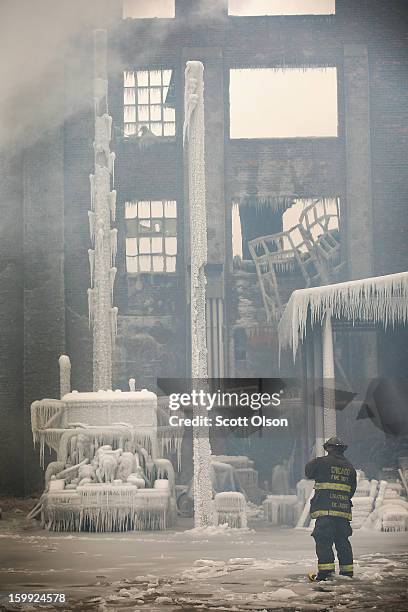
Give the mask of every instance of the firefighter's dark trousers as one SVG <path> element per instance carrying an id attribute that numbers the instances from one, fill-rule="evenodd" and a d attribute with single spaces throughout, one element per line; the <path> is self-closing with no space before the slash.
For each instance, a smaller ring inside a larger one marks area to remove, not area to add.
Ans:
<path id="1" fill-rule="evenodd" d="M 315 540 L 316 548 L 316 552 L 318 559 L 318 578 L 323 579 L 335 571 L 335 558 L 333 550 L 333 543 L 335 546 L 340 568 L 340 575 L 353 576 L 353 554 L 351 545 L 349 539 L 352 533 L 352 529 L 348 520 L 343 518 L 327 516 L 323 516 L 316 519 L 315 527 L 312 536 Z"/>

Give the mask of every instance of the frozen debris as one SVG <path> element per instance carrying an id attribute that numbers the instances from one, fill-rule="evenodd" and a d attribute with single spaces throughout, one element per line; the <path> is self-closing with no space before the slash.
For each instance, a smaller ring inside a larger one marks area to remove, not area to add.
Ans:
<path id="1" fill-rule="evenodd" d="M 253 529 L 245 528 L 238 528 L 230 527 L 226 523 L 219 525 L 215 526 L 201 527 L 196 527 L 192 529 L 184 531 L 184 535 L 201 538 L 212 537 L 216 537 L 222 535 L 230 536 L 235 534 L 252 533 L 255 531 Z"/>
<path id="2" fill-rule="evenodd" d="M 284 588 L 280 588 L 275 591 L 271 593 L 268 593 L 268 595 L 273 597 L 273 599 L 284 601 L 290 599 L 294 597 L 297 597 L 297 595 L 293 590 Z"/>
<path id="3" fill-rule="evenodd" d="M 247 504 L 247 508 L 246 512 L 247 514 L 247 518 L 252 520 L 263 519 L 264 514 L 263 509 L 263 507 L 257 505 L 252 502 L 248 501 Z"/>
<path id="4" fill-rule="evenodd" d="M 129 598 L 134 599 L 138 599 L 142 598 L 144 593 L 140 589 L 134 588 L 121 588 L 118 593 L 120 596 Z"/>
<path id="5" fill-rule="evenodd" d="M 246 501 L 244 495 L 239 492 L 222 492 L 216 494 L 214 500 L 215 508 L 217 516 L 217 523 L 220 525 L 225 523 L 234 528 L 247 528 Z"/>
<path id="6" fill-rule="evenodd" d="M 153 581 L 157 581 L 157 580 L 156 576 L 149 574 L 145 575 L 136 576 L 132 581 L 134 582 L 149 583 Z"/>
<path id="7" fill-rule="evenodd" d="M 221 561 L 216 561 L 208 559 L 201 559 L 194 561 L 193 566 L 196 567 L 223 567 L 225 566 L 225 562 Z"/>
<path id="8" fill-rule="evenodd" d="M 172 604 L 173 602 L 173 600 L 169 597 L 164 596 L 160 596 L 156 598 L 155 603 L 158 604 Z"/>
<path id="9" fill-rule="evenodd" d="M 229 566 L 230 565 L 243 565 L 247 566 L 254 565 L 255 562 L 253 558 L 233 558 L 228 561 Z"/>
<path id="10" fill-rule="evenodd" d="M 372 529 L 377 531 L 390 532 L 402 532 L 408 530 L 408 503 L 401 495 L 402 487 L 396 483 L 392 483 L 382 480 L 379 485 L 377 496 L 375 500 L 374 510 L 367 515 L 362 525 L 362 529 Z"/>
<path id="11" fill-rule="evenodd" d="M 268 495 L 263 503 L 264 519 L 274 525 L 295 525 L 298 517 L 298 511 L 299 505 L 297 495 Z"/>
<path id="12" fill-rule="evenodd" d="M 208 579 L 215 577 L 226 575 L 228 572 L 228 568 L 224 562 L 213 562 L 209 561 L 204 565 L 195 566 L 190 569 L 184 571 L 181 576 L 183 580 L 193 581 L 197 580 Z"/>

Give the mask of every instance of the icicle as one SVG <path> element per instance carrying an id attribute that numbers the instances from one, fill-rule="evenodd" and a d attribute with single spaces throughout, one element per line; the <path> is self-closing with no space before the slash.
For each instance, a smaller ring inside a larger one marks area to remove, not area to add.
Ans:
<path id="1" fill-rule="evenodd" d="M 99 220 L 101 221 L 98 221 L 98 227 L 96 239 L 96 249 L 100 255 L 100 257 L 103 252 L 104 234 L 103 221 Z"/>
<path id="2" fill-rule="evenodd" d="M 94 277 L 95 256 L 95 251 L 92 249 L 88 249 L 88 254 L 90 270 L 90 277 L 91 287 L 93 287 Z"/>
<path id="3" fill-rule="evenodd" d="M 44 457 L 45 445 L 55 450 L 55 434 L 50 436 L 46 428 L 51 426 L 56 419 L 60 419 L 64 405 L 64 403 L 56 399 L 42 399 L 44 400 L 32 402 L 30 409 L 31 415 L 31 424 L 34 447 L 38 442 L 40 446 L 40 465 L 44 468 Z M 57 429 L 57 434 L 58 441 L 61 435 L 60 430 Z M 61 426 L 58 422 L 56 426 Z"/>
<path id="4" fill-rule="evenodd" d="M 168 426 L 162 426 L 158 429 L 160 448 L 160 452 L 162 456 L 166 455 L 173 451 L 177 452 L 176 453 L 177 459 L 177 471 L 180 471 L 181 467 L 181 449 L 183 437 L 183 429 L 177 428 L 177 431 L 175 431 L 176 428 Z"/>
<path id="5" fill-rule="evenodd" d="M 113 296 L 115 277 L 116 277 L 117 269 L 116 267 L 112 267 L 110 270 L 110 276 L 111 294 L 111 300 L 113 300 Z"/>
<path id="6" fill-rule="evenodd" d="M 40 403 L 37 399 L 36 401 L 32 402 L 31 407 L 30 405 L 31 423 L 31 427 L 34 447 L 35 447 L 38 440 L 39 418 L 39 409 L 38 407 Z"/>
<path id="7" fill-rule="evenodd" d="M 111 141 L 112 133 L 112 118 L 109 114 L 105 114 L 104 116 L 106 127 L 107 139 L 108 137 L 109 142 Z"/>
<path id="8" fill-rule="evenodd" d="M 374 277 L 325 286 L 293 291 L 279 324 L 279 338 L 280 348 L 292 346 L 294 359 L 297 353 L 298 343 L 304 339 L 308 317 L 310 312 L 312 327 L 317 323 L 321 324 L 327 311 L 331 311 L 334 319 L 345 319 L 354 323 L 358 321 L 364 321 L 382 324 L 384 328 L 398 324 L 404 325 L 408 320 L 408 272 L 404 272 L 380 277 Z"/>
<path id="9" fill-rule="evenodd" d="M 116 204 L 117 194 L 116 190 L 112 190 L 110 193 L 110 208 L 112 221 L 115 221 L 116 219 Z"/>
<path id="10" fill-rule="evenodd" d="M 110 154 L 109 163 L 109 169 L 110 173 L 112 176 L 112 184 L 114 187 L 115 181 L 114 170 L 115 166 L 115 162 L 116 156 L 115 152 L 111 152 Z"/>
<path id="11" fill-rule="evenodd" d="M 95 231 L 95 214 L 92 210 L 88 211 L 89 226 L 90 230 L 90 238 L 93 244 L 94 241 Z"/>
<path id="12" fill-rule="evenodd" d="M 118 229 L 114 228 L 110 230 L 110 238 L 111 258 L 111 265 L 113 266 L 115 262 L 117 251 L 117 237 Z"/>
<path id="13" fill-rule="evenodd" d="M 115 339 L 118 330 L 117 325 L 117 321 L 118 309 L 116 306 L 111 309 L 111 324 L 112 338 Z"/>
<path id="14" fill-rule="evenodd" d="M 92 288 L 88 288 L 87 292 L 88 294 L 88 320 L 89 328 L 91 328 L 94 316 L 94 293 Z"/>
<path id="15" fill-rule="evenodd" d="M 94 174 L 90 174 L 89 177 L 90 182 L 91 200 L 91 210 L 94 211 L 95 205 L 95 176 Z"/>
<path id="16" fill-rule="evenodd" d="M 245 497 L 241 492 L 223 492 L 215 495 L 214 502 L 218 520 L 218 526 L 227 523 L 230 527 L 237 528 L 247 528 L 246 502 Z"/>

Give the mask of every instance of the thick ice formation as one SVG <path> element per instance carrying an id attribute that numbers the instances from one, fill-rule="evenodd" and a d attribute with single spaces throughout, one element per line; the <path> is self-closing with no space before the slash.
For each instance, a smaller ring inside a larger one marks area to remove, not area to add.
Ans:
<path id="1" fill-rule="evenodd" d="M 295 524 L 299 514 L 299 502 L 296 495 L 270 495 L 263 501 L 264 519 L 274 525 L 293 525 Z"/>
<path id="2" fill-rule="evenodd" d="M 130 529 L 163 529 L 173 524 L 176 518 L 176 497 L 174 471 L 169 460 L 158 458 L 157 425 L 157 396 L 145 389 L 135 392 L 135 384 L 131 384 L 131 392 L 112 391 L 112 349 L 117 331 L 118 308 L 112 305 L 113 289 L 117 270 L 114 264 L 117 250 L 117 229 L 109 226 L 115 217 L 116 191 L 112 190 L 115 154 L 110 151 L 112 121 L 107 108 L 106 53 L 106 30 L 96 30 L 95 36 L 95 84 L 95 173 L 90 176 L 91 198 L 91 209 L 88 213 L 91 240 L 94 248 L 88 250 L 91 284 L 88 292 L 89 324 L 93 327 L 94 393 L 71 391 L 70 374 L 71 367 L 69 358 L 63 354 L 60 358 L 60 399 L 45 399 L 31 404 L 31 422 L 34 445 L 39 444 L 41 465 L 44 466 L 45 445 L 57 453 L 57 460 L 48 464 L 45 476 L 45 491 L 35 509 L 29 514 L 33 517 L 41 512 L 43 526 L 51 530 L 62 531 L 72 530 L 111 531 Z"/>
<path id="3" fill-rule="evenodd" d="M 378 490 L 378 481 L 374 479 L 370 481 L 365 476 L 364 472 L 357 470 L 357 488 L 353 500 L 352 525 L 353 529 L 362 527 L 370 513 L 372 512 L 377 494 Z"/>
<path id="4" fill-rule="evenodd" d="M 191 339 L 192 379 L 207 379 L 206 314 L 206 299 L 205 288 L 206 284 L 205 267 L 207 260 L 207 232 L 205 190 L 204 117 L 204 98 L 203 63 L 196 61 L 191 61 L 186 64 L 185 77 L 185 99 L 184 143 L 188 145 L 188 159 L 190 223 L 191 265 Z M 212 490 L 210 474 L 210 463 L 211 451 L 208 432 L 201 428 L 194 428 L 193 433 L 194 488 L 194 517 L 197 528 L 214 524 L 214 513 L 212 499 Z"/>
<path id="5" fill-rule="evenodd" d="M 130 432 L 126 440 L 123 430 L 120 442 L 130 450 L 123 450 L 106 443 L 106 439 L 94 438 L 88 429 L 81 428 L 65 431 L 61 438 L 57 462 L 53 462 L 48 466 L 46 476 L 46 490 L 36 511 L 41 511 L 42 525 L 50 530 L 61 531 L 80 530 L 101 531 L 115 531 L 147 529 L 164 529 L 173 525 L 176 519 L 176 500 L 174 472 L 170 461 L 163 459 L 153 459 L 147 451 L 137 444 Z"/>
<path id="6" fill-rule="evenodd" d="M 117 309 L 112 305 L 115 262 L 117 247 L 117 228 L 111 229 L 111 221 L 115 219 L 116 201 L 116 193 L 113 189 L 115 153 L 110 151 L 112 119 L 107 110 L 107 94 L 106 57 L 95 57 L 95 73 L 94 86 L 95 108 L 95 138 L 94 142 L 95 172 L 90 177 L 91 199 L 91 209 L 88 213 L 91 239 L 94 250 L 89 249 L 89 257 L 91 281 L 91 288 L 88 292 L 89 320 L 93 330 L 93 368 L 94 390 L 109 389 L 112 385 L 112 349 L 117 329 Z M 95 34 L 95 40 L 99 42 L 94 49 L 104 47 L 106 56 L 106 31 L 98 30 Z"/>
<path id="7" fill-rule="evenodd" d="M 185 113 L 184 132 L 185 144 L 188 142 L 189 197 L 190 209 L 191 259 L 191 326 L 192 348 L 192 378 L 207 378 L 207 358 L 205 304 L 205 289 L 206 281 L 204 268 L 207 262 L 207 231 L 205 191 L 204 120 L 204 85 L 203 76 L 204 68 L 201 62 L 187 62 L 185 73 Z"/>
<path id="8" fill-rule="evenodd" d="M 379 482 L 378 492 L 373 511 L 367 516 L 362 525 L 362 529 L 373 529 L 377 531 L 391 532 L 408 531 L 408 502 L 401 496 L 402 488 L 398 483 L 389 483 L 383 480 Z"/>
<path id="9" fill-rule="evenodd" d="M 215 495 L 214 501 L 218 525 L 228 524 L 229 527 L 236 528 L 247 528 L 247 514 L 246 501 L 244 495 L 238 492 L 222 492 Z"/>
<path id="10" fill-rule="evenodd" d="M 358 320 L 380 323 L 385 327 L 408 323 L 408 271 L 379 277 L 375 277 L 324 286 L 298 290 L 293 291 L 279 324 L 279 340 L 281 348 L 292 346 L 294 358 L 296 356 L 299 340 L 303 341 L 306 331 L 306 325 L 310 311 L 312 325 L 322 323 L 328 311 L 335 318 L 342 318 L 354 322 Z"/>

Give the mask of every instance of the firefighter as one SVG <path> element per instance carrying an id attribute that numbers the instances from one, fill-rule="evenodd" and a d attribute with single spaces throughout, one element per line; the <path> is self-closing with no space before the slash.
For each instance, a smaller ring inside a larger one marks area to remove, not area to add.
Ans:
<path id="1" fill-rule="evenodd" d="M 327 456 L 317 458 L 309 462 L 305 467 L 306 478 L 315 480 L 315 492 L 311 502 L 311 517 L 317 520 L 312 535 L 315 541 L 318 564 L 318 572 L 309 574 L 309 580 L 314 581 L 325 581 L 335 570 L 333 543 L 335 546 L 340 567 L 340 574 L 351 578 L 353 574 L 353 556 L 352 549 L 349 539 L 352 533 L 350 522 L 352 517 L 351 510 L 352 504 L 351 499 L 355 492 L 357 483 L 355 467 L 343 456 L 347 446 L 340 438 L 332 437 L 325 442 L 324 446 Z"/>

